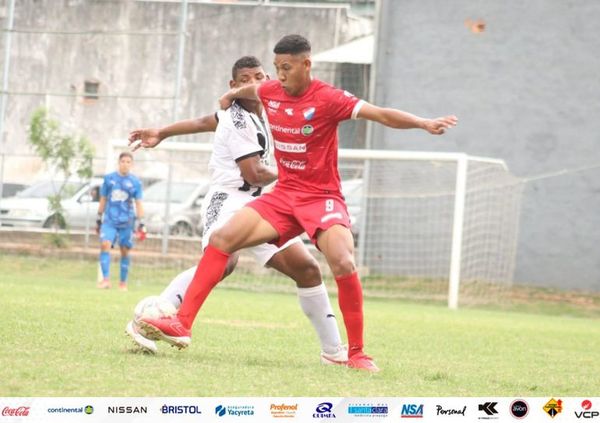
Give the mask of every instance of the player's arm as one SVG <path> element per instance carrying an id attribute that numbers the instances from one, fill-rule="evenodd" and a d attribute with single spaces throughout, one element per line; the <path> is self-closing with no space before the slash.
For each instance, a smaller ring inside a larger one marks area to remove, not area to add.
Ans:
<path id="1" fill-rule="evenodd" d="M 267 166 L 260 162 L 260 157 L 258 153 L 251 156 L 236 161 L 240 169 L 241 174 L 244 180 L 253 186 L 263 187 L 270 184 L 277 179 L 277 168 Z"/>
<path id="2" fill-rule="evenodd" d="M 179 121 L 170 125 L 160 128 L 146 128 L 136 129 L 130 132 L 128 139 L 130 145 L 141 140 L 141 142 L 133 148 L 133 152 L 140 148 L 154 148 L 165 139 L 174 136 L 183 135 L 206 132 L 215 132 L 218 122 L 217 118 L 215 114 L 211 114 L 199 118 Z"/>
<path id="3" fill-rule="evenodd" d="M 224 110 L 230 107 L 234 100 L 237 99 L 260 100 L 258 93 L 259 84 L 251 84 L 253 85 L 248 85 L 237 88 L 232 88 L 222 96 L 219 100 L 220 107 Z"/>
<path id="4" fill-rule="evenodd" d="M 383 108 L 364 102 L 358 112 L 357 117 L 377 122 L 389 127 L 399 129 L 422 129 L 432 134 L 437 135 L 443 134 L 445 130 L 454 126 L 457 124 L 457 117 L 452 115 L 431 119 L 422 118 L 412 114 L 399 110 L 391 108 Z"/>
<path id="5" fill-rule="evenodd" d="M 100 233 L 100 228 L 102 224 L 102 218 L 105 210 L 106 204 L 106 196 L 101 195 L 99 201 L 96 223 L 96 233 Z"/>

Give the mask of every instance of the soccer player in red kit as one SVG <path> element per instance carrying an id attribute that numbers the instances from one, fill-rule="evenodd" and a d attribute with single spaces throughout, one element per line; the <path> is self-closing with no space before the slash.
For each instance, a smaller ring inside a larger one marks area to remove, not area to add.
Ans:
<path id="1" fill-rule="evenodd" d="M 287 35 L 276 44 L 274 64 L 277 72 L 277 80 L 230 90 L 219 100 L 225 109 L 237 98 L 260 99 L 266 109 L 275 146 L 275 157 L 278 168 L 278 181 L 273 190 L 248 204 L 233 216 L 226 225 L 213 233 L 177 316 L 163 319 L 144 319 L 142 325 L 157 338 L 183 348 L 191 342 L 191 326 L 202 304 L 221 277 L 230 254 L 242 248 L 268 242 L 280 245 L 305 231 L 326 258 L 338 286 L 338 299 L 348 337 L 348 367 L 375 372 L 380 370 L 363 349 L 363 294 L 354 259 L 354 245 L 347 208 L 340 190 L 340 180 L 337 164 L 338 137 L 337 128 L 340 121 L 358 118 L 368 119 L 393 128 L 403 129 L 418 128 L 435 135 L 442 134 L 457 123 L 455 115 L 433 119 L 425 119 L 399 110 L 374 106 L 346 92 L 311 77 L 310 42 L 300 35 Z"/>

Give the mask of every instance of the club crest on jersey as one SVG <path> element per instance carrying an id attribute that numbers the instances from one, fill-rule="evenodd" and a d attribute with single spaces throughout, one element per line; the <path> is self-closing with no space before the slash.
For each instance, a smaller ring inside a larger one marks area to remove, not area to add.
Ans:
<path id="1" fill-rule="evenodd" d="M 314 130 L 313 126 L 309 125 L 306 125 L 302 127 L 302 131 L 301 131 L 304 136 L 308 136 L 312 134 Z"/>
<path id="2" fill-rule="evenodd" d="M 315 112 L 315 108 L 313 107 L 312 107 L 305 109 L 303 112 L 304 118 L 307 120 L 311 120 L 314 116 Z"/>

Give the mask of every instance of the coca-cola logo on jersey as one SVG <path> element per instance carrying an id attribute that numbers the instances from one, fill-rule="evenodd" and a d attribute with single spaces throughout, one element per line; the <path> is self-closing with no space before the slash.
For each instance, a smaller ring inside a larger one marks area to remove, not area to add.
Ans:
<path id="1" fill-rule="evenodd" d="M 21 406 L 19 407 L 13 408 L 6 406 L 2 411 L 2 416 L 28 416 L 29 414 L 30 407 Z"/>
<path id="2" fill-rule="evenodd" d="M 291 169 L 304 170 L 305 170 L 306 166 L 306 161 L 298 160 L 287 160 L 281 157 L 280 162 L 284 167 Z"/>

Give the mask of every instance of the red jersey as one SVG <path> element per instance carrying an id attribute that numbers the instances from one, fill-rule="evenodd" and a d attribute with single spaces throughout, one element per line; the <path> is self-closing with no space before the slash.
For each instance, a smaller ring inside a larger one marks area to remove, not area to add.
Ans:
<path id="1" fill-rule="evenodd" d="M 338 170 L 338 140 L 337 129 L 340 121 L 355 118 L 363 102 L 351 94 L 318 80 L 313 80 L 305 93 L 298 97 L 288 95 L 276 79 L 261 84 L 258 89 L 258 94 L 267 112 L 274 143 L 274 151 L 279 173 L 277 187 L 311 193 L 340 192 L 340 178 Z"/>

